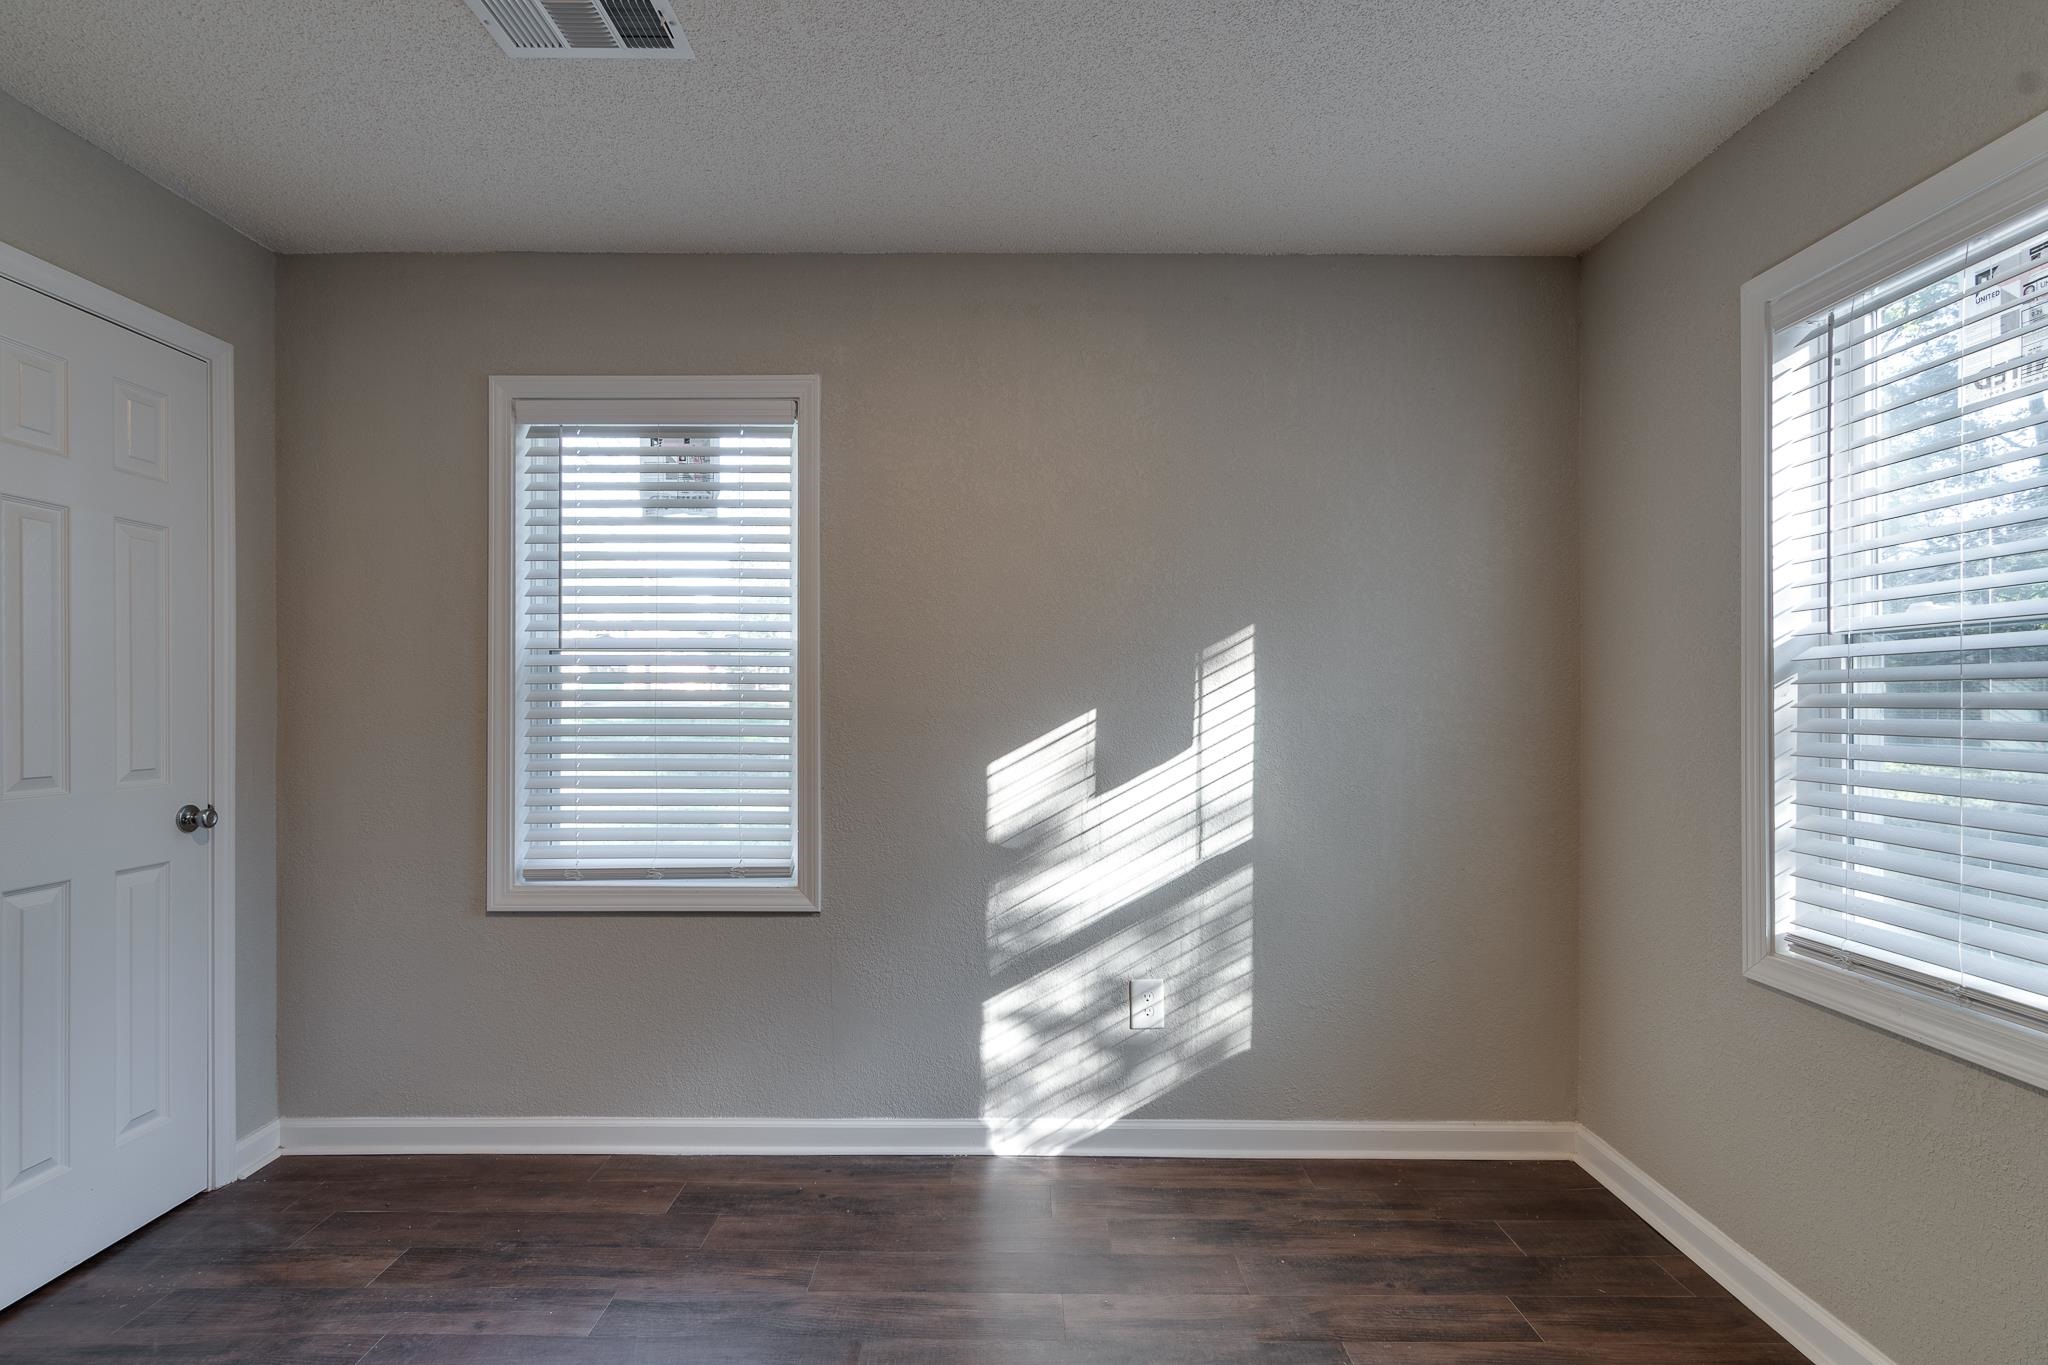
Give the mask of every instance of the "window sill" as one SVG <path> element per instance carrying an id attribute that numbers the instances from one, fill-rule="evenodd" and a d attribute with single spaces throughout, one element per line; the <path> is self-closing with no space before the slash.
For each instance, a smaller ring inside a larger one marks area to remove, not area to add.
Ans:
<path id="1" fill-rule="evenodd" d="M 562 884 L 545 886 L 529 885 L 494 888 L 486 909 L 493 914 L 817 914 L 820 910 L 815 891 L 795 886 L 743 886 L 725 887 Z"/>
<path id="2" fill-rule="evenodd" d="M 1839 966 L 1772 951 L 1747 967 L 1745 975 L 1751 980 L 1975 1064 L 2035 1088 L 2048 1090 L 2048 1033 L 1988 1010 L 1946 999 L 1933 993 Z"/>

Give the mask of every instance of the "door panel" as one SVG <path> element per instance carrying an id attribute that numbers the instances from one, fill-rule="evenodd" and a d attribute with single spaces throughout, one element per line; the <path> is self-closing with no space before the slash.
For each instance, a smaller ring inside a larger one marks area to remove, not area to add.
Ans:
<path id="1" fill-rule="evenodd" d="M 69 1043 L 69 1002 L 70 884 L 59 883 L 11 892 L 0 903 L 0 935 L 4 935 L 0 982 L 10 1004 L 4 1015 L 4 1057 L 0 1057 L 0 1102 L 9 1121 L 0 1133 L 0 1199 L 7 1199 L 68 1167 L 69 1087 L 72 1055 Z"/>
<path id="2" fill-rule="evenodd" d="M 115 546 L 114 591 L 115 779 L 118 785 L 166 784 L 169 776 L 164 759 L 172 690 L 169 672 L 170 579 L 169 532 L 167 528 L 118 519 L 114 525 Z"/>
<path id="3" fill-rule="evenodd" d="M 0 606 L 0 675 L 7 683 L 6 725 L 0 741 L 6 755 L 0 795 L 15 797 L 66 790 L 69 767 L 69 508 L 0 494 L 0 571 L 5 577 L 4 602 Z"/>
<path id="4" fill-rule="evenodd" d="M 173 820 L 180 804 L 208 804 L 211 775 L 211 384 L 205 363 L 15 283 L 0 279 L 0 1304 L 16 1298 L 205 1188 L 208 1175 L 212 854 L 209 832 L 180 833 Z"/>
<path id="5" fill-rule="evenodd" d="M 169 983 L 171 914 L 169 865 L 159 864 L 116 873 L 115 920 L 115 1068 L 117 1140 L 126 1141 L 141 1130 L 165 1118 L 164 1067 L 170 1022 L 166 1008 L 172 996 Z"/>

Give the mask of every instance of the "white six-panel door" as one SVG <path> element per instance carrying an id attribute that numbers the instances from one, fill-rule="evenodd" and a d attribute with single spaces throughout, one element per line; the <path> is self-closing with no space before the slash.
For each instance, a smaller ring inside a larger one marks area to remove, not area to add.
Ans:
<path id="1" fill-rule="evenodd" d="M 210 835 L 176 827 L 182 804 L 208 805 L 211 781 L 211 383 L 206 363 L 18 284 L 0 278 L 0 1304 L 11 1301 L 205 1188 L 208 1175 Z"/>

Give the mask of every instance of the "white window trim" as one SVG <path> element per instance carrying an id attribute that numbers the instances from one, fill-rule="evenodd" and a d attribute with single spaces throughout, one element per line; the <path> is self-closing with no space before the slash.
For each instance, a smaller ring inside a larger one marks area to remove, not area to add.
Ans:
<path id="1" fill-rule="evenodd" d="M 490 380 L 490 600 L 488 910 L 493 913 L 816 913 L 820 908 L 820 765 L 818 455 L 820 444 L 820 380 L 814 376 L 493 376 Z M 516 847 L 514 785 L 519 771 L 513 698 L 517 645 L 514 532 L 519 514 L 514 455 L 513 403 L 521 399 L 793 399 L 797 405 L 794 555 L 797 631 L 795 821 L 795 885 L 719 887 L 656 885 L 652 886 L 523 885 L 513 876 Z"/>
<path id="2" fill-rule="evenodd" d="M 1744 974 L 1752 980 L 2034 1086 L 2048 1088 L 2048 1032 L 2011 1017 L 1868 972 L 1783 952 L 1775 941 L 1772 872 L 1771 598 L 1769 572 L 1769 403 L 1771 334 L 1777 325 L 1794 322 L 1905 269 L 1974 233 L 2048 201 L 2048 115 L 2040 116 L 1746 283 L 1741 292 L 1742 438 L 1742 518 L 1743 938 Z"/>

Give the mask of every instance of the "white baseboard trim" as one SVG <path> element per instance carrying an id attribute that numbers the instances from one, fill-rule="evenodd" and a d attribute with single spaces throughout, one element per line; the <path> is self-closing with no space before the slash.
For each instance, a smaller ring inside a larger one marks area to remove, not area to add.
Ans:
<path id="1" fill-rule="evenodd" d="M 280 1155 L 282 1142 L 282 1120 L 273 1120 L 237 1140 L 234 1155 L 235 1179 L 245 1178 L 269 1163 Z"/>
<path id="2" fill-rule="evenodd" d="M 355 1118 L 283 1119 L 282 1150 L 287 1154 L 515 1153 L 832 1154 L 948 1155 L 1058 1151 L 1077 1155 L 1154 1157 L 1568 1159 L 1574 1155 L 1577 1127 L 1571 1122 L 1490 1122 L 1125 1120 L 1078 1134 L 1061 1125 L 1021 1125 L 980 1120 L 599 1118 L 595 1117 Z"/>
<path id="3" fill-rule="evenodd" d="M 1576 1155 L 1580 1165 L 1817 1365 L 1895 1365 L 1891 1358 L 1740 1245 L 1600 1137 L 1581 1126 Z"/>

